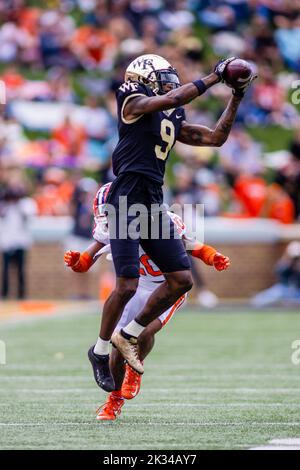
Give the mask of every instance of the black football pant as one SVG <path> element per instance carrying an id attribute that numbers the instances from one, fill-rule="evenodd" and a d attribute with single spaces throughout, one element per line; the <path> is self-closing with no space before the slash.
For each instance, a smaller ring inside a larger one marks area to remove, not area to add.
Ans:
<path id="1" fill-rule="evenodd" d="M 138 278 L 140 266 L 139 255 L 140 245 L 150 258 L 158 267 L 162 273 L 170 273 L 190 269 L 190 262 L 184 246 L 172 221 L 167 213 L 166 209 L 158 210 L 153 212 L 153 206 L 162 206 L 163 198 L 161 185 L 141 174 L 127 173 L 118 177 L 111 186 L 107 201 L 115 210 L 114 216 L 108 214 L 111 250 L 117 277 Z M 143 204 L 147 211 L 138 217 L 129 214 L 120 204 L 120 196 L 127 196 L 127 209 L 135 204 Z M 137 232 L 141 231 L 136 238 L 130 237 L 130 226 L 138 226 Z M 147 234 L 143 233 L 142 227 L 147 226 Z"/>

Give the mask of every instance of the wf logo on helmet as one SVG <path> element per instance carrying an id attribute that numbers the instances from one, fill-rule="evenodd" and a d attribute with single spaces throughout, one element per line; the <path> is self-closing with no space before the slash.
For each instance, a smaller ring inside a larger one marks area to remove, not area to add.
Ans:
<path id="1" fill-rule="evenodd" d="M 5 105 L 6 103 L 6 86 L 4 81 L 0 80 L 0 104 Z"/>
<path id="2" fill-rule="evenodd" d="M 153 66 L 153 59 L 149 58 L 147 59 L 138 59 L 132 63 L 133 68 L 137 68 L 137 67 L 141 68 L 145 70 L 150 67 L 152 68 Z"/>

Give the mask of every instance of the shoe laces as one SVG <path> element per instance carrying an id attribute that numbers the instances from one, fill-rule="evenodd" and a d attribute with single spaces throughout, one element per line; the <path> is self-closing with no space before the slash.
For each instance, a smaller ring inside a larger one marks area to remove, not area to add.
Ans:
<path id="1" fill-rule="evenodd" d="M 139 361 L 138 346 L 137 340 L 132 338 L 129 341 L 130 347 L 134 356 L 137 361 Z"/>
<path id="2" fill-rule="evenodd" d="M 122 405 L 124 401 L 125 400 L 121 397 L 114 396 L 110 394 L 106 402 L 99 406 L 96 411 L 96 414 L 98 414 L 102 411 L 110 410 L 112 409 L 115 414 L 120 414 Z"/>

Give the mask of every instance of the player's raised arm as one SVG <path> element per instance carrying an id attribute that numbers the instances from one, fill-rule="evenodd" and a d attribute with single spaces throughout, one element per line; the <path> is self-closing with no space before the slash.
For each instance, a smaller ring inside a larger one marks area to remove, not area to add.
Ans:
<path id="1" fill-rule="evenodd" d="M 209 88 L 220 81 L 219 77 L 216 73 L 212 73 L 198 81 L 189 83 L 167 92 L 165 95 L 159 95 L 150 97 L 144 96 L 138 96 L 130 100 L 126 105 L 123 112 L 126 119 L 129 120 L 134 119 L 142 114 L 147 114 L 179 107 L 188 103 L 205 92 Z"/>
<path id="2" fill-rule="evenodd" d="M 212 73 L 202 79 L 180 86 L 180 84 L 177 72 L 168 62 L 158 56 L 153 55 L 154 60 L 146 56 L 142 56 L 131 63 L 128 68 L 125 76 L 129 80 L 142 82 L 153 90 L 153 96 L 147 96 L 139 92 L 133 93 L 124 105 L 122 112 L 125 122 L 133 122 L 142 115 L 151 113 L 181 107 L 204 93 L 207 89 L 223 80 L 223 74 L 228 64 L 236 58 L 233 57 L 219 62 Z M 155 67 L 166 67 L 159 70 L 155 70 Z M 156 65 L 151 60 L 159 62 Z M 125 91 L 126 84 L 123 85 Z"/>
<path id="3" fill-rule="evenodd" d="M 244 80 L 242 86 L 233 89 L 233 94 L 229 101 L 225 110 L 213 130 L 205 126 L 190 124 L 185 121 L 182 122 L 181 129 L 177 140 L 183 143 L 194 146 L 209 146 L 220 147 L 226 142 L 235 119 L 239 105 L 244 96 L 247 89 L 251 84 L 253 80 L 257 77 L 255 74 L 251 74 L 247 80 Z"/>
<path id="4" fill-rule="evenodd" d="M 238 107 L 242 99 L 240 96 L 232 96 L 229 101 L 227 106 L 221 117 L 213 130 L 205 126 L 187 123 L 186 121 L 182 122 L 181 129 L 177 140 L 183 143 L 194 146 L 207 146 L 220 147 L 226 142 L 235 119 Z"/>

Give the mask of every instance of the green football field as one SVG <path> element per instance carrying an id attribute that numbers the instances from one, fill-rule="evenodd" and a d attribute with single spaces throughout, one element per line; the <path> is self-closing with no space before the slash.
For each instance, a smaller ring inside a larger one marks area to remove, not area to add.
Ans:
<path id="1" fill-rule="evenodd" d="M 135 399 L 126 403 L 118 420 L 112 423 L 100 423 L 95 421 L 95 409 L 105 400 L 105 395 L 94 383 L 86 354 L 87 349 L 97 336 L 99 319 L 97 315 L 86 314 L 30 320 L 1 327 L 0 338 L 7 343 L 7 366 L 0 366 L 0 449 L 246 449 L 266 444 L 273 439 L 300 438 L 300 365 L 293 365 L 291 360 L 293 340 L 300 339 L 300 315 L 295 312 L 268 312 L 202 313 L 183 309 L 158 336 L 155 350 L 147 360 L 141 394 Z"/>

